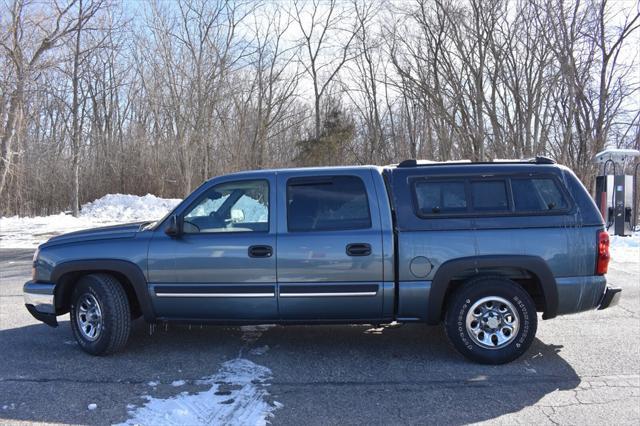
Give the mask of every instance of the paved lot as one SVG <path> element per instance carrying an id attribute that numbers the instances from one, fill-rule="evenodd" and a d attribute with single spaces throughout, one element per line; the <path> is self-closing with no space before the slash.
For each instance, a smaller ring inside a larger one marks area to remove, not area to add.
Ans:
<path id="1" fill-rule="evenodd" d="M 204 387 L 197 380 L 216 373 L 225 361 L 242 356 L 273 371 L 267 387 L 269 405 L 284 405 L 273 412 L 272 424 L 394 424 L 487 422 L 505 424 L 596 424 L 600 423 L 639 424 L 640 418 L 640 264 L 610 266 L 609 281 L 624 287 L 621 305 L 605 311 L 563 317 L 540 323 L 537 338 L 527 356 L 505 366 L 482 366 L 469 363 L 451 350 L 441 328 L 415 325 L 378 329 L 362 326 L 302 326 L 274 327 L 247 339 L 247 332 L 237 327 L 192 328 L 173 325 L 150 334 L 148 325 L 137 323 L 126 352 L 101 359 L 86 355 L 75 345 L 66 316 L 56 330 L 34 320 L 22 306 L 21 284 L 29 277 L 31 251 L 0 250 L 0 423 L 71 423 L 110 424 L 128 420 L 127 407 L 143 405 L 145 394 L 161 399 L 184 392 L 200 392 Z M 178 379 L 187 383 L 178 387 L 170 385 Z M 97 409 L 89 410 L 88 404 L 97 404 Z"/>

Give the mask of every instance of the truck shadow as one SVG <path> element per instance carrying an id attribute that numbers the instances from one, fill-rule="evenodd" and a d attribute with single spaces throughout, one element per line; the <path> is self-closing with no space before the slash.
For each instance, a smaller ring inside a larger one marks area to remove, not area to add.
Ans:
<path id="1" fill-rule="evenodd" d="M 536 338 L 530 349 L 523 357 L 509 364 L 493 366 L 475 364 L 460 356 L 449 343 L 442 327 L 406 324 L 400 327 L 331 326 L 315 327 L 306 326 L 274 328 L 261 339 L 261 344 L 276 345 L 261 361 L 273 370 L 272 391 L 281 393 L 280 400 L 287 404 L 287 399 L 291 399 L 294 406 L 300 401 L 312 399 L 319 407 L 331 407 L 330 413 L 323 412 L 323 419 L 333 423 L 344 423 L 344 419 L 354 419 L 354 423 L 411 424 L 465 424 L 490 420 L 530 407 L 554 391 L 573 389 L 579 385 L 580 379 L 572 367 L 561 356 L 562 346 L 547 344 Z M 269 358 L 283 350 L 289 357 L 289 363 L 273 363 Z M 287 417 L 289 413 L 285 410 L 277 416 L 278 422 L 293 423 L 295 419 Z M 360 393 L 355 408 L 353 393 Z"/>
<path id="2" fill-rule="evenodd" d="M 81 352 L 73 339 L 68 322 L 64 321 L 56 330 L 41 324 L 0 331 L 0 419 L 11 421 L 105 424 L 121 422 L 128 418 L 127 405 L 139 406 L 144 403 L 143 395 L 165 398 L 184 392 L 200 392 L 197 380 L 215 374 L 223 362 L 241 356 L 272 370 L 268 391 L 273 399 L 284 404 L 271 421 L 276 424 L 300 424 L 301 416 L 315 411 L 318 417 L 304 417 L 307 424 L 332 423 L 432 423 L 459 424 L 489 420 L 530 407 L 554 391 L 573 389 L 581 382 L 575 371 L 561 356 L 561 347 L 546 344 L 537 339 L 525 356 L 507 365 L 489 366 L 474 364 L 459 356 L 449 345 L 441 328 L 418 325 L 395 327 L 347 326 L 301 326 L 271 327 L 246 340 L 247 329 L 237 327 L 197 327 L 179 326 L 159 327 L 150 336 L 148 325 L 137 321 L 126 352 L 106 357 L 91 357 Z M 176 380 L 187 381 L 182 387 L 170 386 Z M 87 405 L 96 403 L 98 408 L 90 411 Z"/>

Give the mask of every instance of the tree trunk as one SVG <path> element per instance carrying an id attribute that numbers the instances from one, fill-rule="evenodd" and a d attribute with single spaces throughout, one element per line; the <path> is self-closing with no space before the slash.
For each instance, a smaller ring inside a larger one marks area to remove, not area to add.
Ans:
<path id="1" fill-rule="evenodd" d="M 80 45 L 83 17 L 83 1 L 79 0 L 79 20 L 75 35 L 73 64 L 72 77 L 72 133 L 72 147 L 73 151 L 72 164 L 73 170 L 72 193 L 72 210 L 75 217 L 79 216 L 79 165 L 81 129 L 80 130 L 79 109 L 79 87 Z"/>
<path id="2" fill-rule="evenodd" d="M 24 95 L 24 78 L 21 71 L 18 75 L 17 87 L 11 98 L 7 121 L 4 130 L 2 139 L 0 145 L 0 196 L 2 196 L 6 183 L 6 179 L 10 169 L 13 155 L 12 146 L 22 115 L 22 107 Z"/>

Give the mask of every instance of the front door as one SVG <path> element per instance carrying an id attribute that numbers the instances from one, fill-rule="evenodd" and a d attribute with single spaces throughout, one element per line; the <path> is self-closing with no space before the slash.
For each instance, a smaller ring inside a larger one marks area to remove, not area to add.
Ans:
<path id="1" fill-rule="evenodd" d="M 207 189 L 179 214 L 183 231 L 181 237 L 173 238 L 165 235 L 162 229 L 157 230 L 150 244 L 149 255 L 149 284 L 156 314 L 159 318 L 234 320 L 272 320 L 277 318 L 275 242 L 276 234 L 273 224 L 275 197 L 273 189 L 275 179 L 267 175 L 264 179 L 220 180 Z"/>
<path id="2" fill-rule="evenodd" d="M 278 262 L 279 311 L 282 320 L 374 320 L 382 317 L 383 297 L 383 264 L 382 241 L 377 200 L 373 191 L 371 172 L 367 168 L 342 175 L 330 172 L 292 171 L 278 174 L 278 188 L 279 228 L 277 252 Z"/>

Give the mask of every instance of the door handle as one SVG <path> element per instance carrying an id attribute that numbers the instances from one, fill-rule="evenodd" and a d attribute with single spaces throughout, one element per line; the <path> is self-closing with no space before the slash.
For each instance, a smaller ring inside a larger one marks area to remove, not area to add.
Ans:
<path id="1" fill-rule="evenodd" d="M 371 253 L 371 245 L 366 243 L 353 243 L 346 246 L 346 254 L 350 256 L 369 256 Z"/>
<path id="2" fill-rule="evenodd" d="M 271 246 L 267 245 L 253 245 L 248 248 L 248 256 L 254 258 L 258 258 L 271 257 L 273 253 L 273 250 Z"/>

